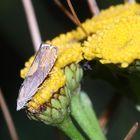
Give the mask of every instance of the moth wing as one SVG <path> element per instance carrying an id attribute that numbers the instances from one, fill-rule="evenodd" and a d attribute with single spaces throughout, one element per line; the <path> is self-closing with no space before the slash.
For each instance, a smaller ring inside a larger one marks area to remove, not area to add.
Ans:
<path id="1" fill-rule="evenodd" d="M 39 68 L 42 73 L 42 79 L 45 79 L 47 75 L 48 75 L 55 63 L 57 56 L 58 51 L 56 47 L 51 46 L 45 49 L 47 50 L 43 52 L 43 57 L 40 58 L 39 60 L 40 60 L 39 64 Z"/>
<path id="2" fill-rule="evenodd" d="M 24 99 L 28 99 L 29 101 L 31 97 L 35 94 L 38 89 L 39 86 L 44 80 L 51 70 L 53 66 L 55 63 L 57 56 L 57 51 L 58 51 L 56 47 L 45 44 L 42 46 L 41 46 L 37 54 L 36 55 L 34 60 L 31 66 L 23 83 L 20 90 L 21 91 L 23 87 L 24 91 L 25 92 L 20 92 L 19 96 L 23 98 Z"/>
<path id="3" fill-rule="evenodd" d="M 18 100 L 23 100 L 26 105 L 26 102 L 31 99 L 31 97 L 35 94 L 38 89 L 38 88 L 40 85 L 44 80 L 51 70 L 55 63 L 57 56 L 58 51 L 56 47 L 45 44 L 42 44 L 39 50 L 36 55 L 34 60 L 28 72 L 22 85 L 20 89 Z"/>

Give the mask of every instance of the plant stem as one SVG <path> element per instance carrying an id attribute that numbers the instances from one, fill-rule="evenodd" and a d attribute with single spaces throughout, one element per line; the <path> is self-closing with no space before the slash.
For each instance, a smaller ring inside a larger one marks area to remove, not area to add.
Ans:
<path id="1" fill-rule="evenodd" d="M 103 133 L 102 129 L 100 125 L 97 116 L 96 118 L 96 114 L 94 110 L 93 111 L 92 103 L 89 98 L 87 94 L 83 92 L 82 93 L 81 91 L 80 96 L 82 107 L 85 113 L 88 118 L 89 122 L 90 120 L 90 124 L 92 128 L 92 129 L 96 128 L 98 132 L 98 133 L 103 140 L 105 140 L 106 139 Z"/>
<path id="2" fill-rule="evenodd" d="M 99 8 L 97 4 L 96 0 L 87 0 L 89 7 L 90 10 L 93 15 L 98 15 L 100 12 Z"/>
<path id="3" fill-rule="evenodd" d="M 124 140 L 132 140 L 134 136 L 137 131 L 139 126 L 138 122 L 136 122 L 129 131 L 125 137 Z"/>
<path id="4" fill-rule="evenodd" d="M 78 123 L 83 130 L 91 140 L 106 140 L 106 139 L 99 125 L 98 120 L 96 117 L 95 112 L 93 110 L 92 105 L 88 97 L 85 93 L 81 92 L 80 94 L 75 94 L 77 95 L 73 96 L 71 104 L 71 111 L 72 115 L 74 118 Z"/>
<path id="5" fill-rule="evenodd" d="M 84 27 L 82 25 L 75 11 L 71 2 L 71 0 L 67 0 L 67 2 L 72 14 L 73 14 L 73 16 L 75 19 L 78 25 L 82 30 L 85 34 L 87 37 L 88 35 L 88 34 Z"/>
<path id="6" fill-rule="evenodd" d="M 80 133 L 74 125 L 70 117 L 67 117 L 62 123 L 57 126 L 57 127 L 63 131 L 63 132 L 73 140 L 85 140 L 85 139 Z"/>
<path id="7" fill-rule="evenodd" d="M 10 134 L 12 140 L 19 140 L 18 135 L 16 129 L 14 125 L 14 123 L 11 116 L 8 108 L 5 100 L 2 93 L 1 88 L 0 90 L 0 103 L 2 111 L 4 115 L 5 120 L 7 124 Z"/>
<path id="8" fill-rule="evenodd" d="M 35 52 L 37 52 L 37 49 L 38 51 L 40 45 L 42 41 L 38 25 L 36 17 L 32 3 L 32 1 L 30 0 L 22 0 L 22 2 L 25 13 L 27 20 L 27 21 L 29 28 L 30 33 L 34 48 Z"/>

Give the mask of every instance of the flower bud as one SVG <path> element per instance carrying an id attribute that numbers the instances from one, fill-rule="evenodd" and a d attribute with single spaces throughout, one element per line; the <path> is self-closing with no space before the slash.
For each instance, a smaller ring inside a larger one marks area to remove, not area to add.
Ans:
<path id="1" fill-rule="evenodd" d="M 64 73 L 66 81 L 65 85 L 58 90 L 57 92 L 53 93 L 52 92 L 52 97 L 50 97 L 49 101 L 46 102 L 42 104 L 38 103 L 39 104 L 40 104 L 38 108 L 32 108 L 31 110 L 31 106 L 33 103 L 32 98 L 31 100 L 28 104 L 27 109 L 29 119 L 30 118 L 34 120 L 38 120 L 43 122 L 46 124 L 55 125 L 59 124 L 69 115 L 70 111 L 70 107 L 71 97 L 75 91 L 79 90 L 80 85 L 80 81 L 82 77 L 83 73 L 82 69 L 80 68 L 79 64 L 74 64 L 74 63 L 70 65 L 65 67 L 64 69 Z M 50 86 L 51 88 L 51 85 L 47 85 L 45 86 Z M 45 95 L 45 89 L 43 92 L 44 92 Z M 39 94 L 39 92 L 35 94 Z M 53 92 L 53 89 L 52 90 Z"/>

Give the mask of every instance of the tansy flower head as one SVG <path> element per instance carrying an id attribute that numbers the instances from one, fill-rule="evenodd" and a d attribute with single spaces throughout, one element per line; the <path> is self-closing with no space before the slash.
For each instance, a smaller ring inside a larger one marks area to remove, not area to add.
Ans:
<path id="1" fill-rule="evenodd" d="M 39 88 L 37 92 L 33 97 L 31 101 L 27 104 L 28 108 L 29 111 L 33 112 L 37 112 L 37 110 L 40 110 L 40 106 L 44 104 L 45 103 L 49 102 L 52 96 L 54 96 L 54 93 L 58 93 L 57 92 L 60 88 L 64 86 L 65 82 L 65 77 L 63 71 L 63 70 L 55 68 L 54 68 L 51 74 L 49 74 L 49 76 L 42 84 Z"/>
<path id="2" fill-rule="evenodd" d="M 80 81 L 83 75 L 83 71 L 78 63 L 83 59 L 90 60 L 98 59 L 102 64 L 111 63 L 116 64 L 122 67 L 126 67 L 131 64 L 127 72 L 132 73 L 139 73 L 140 69 L 140 61 L 134 65 L 133 61 L 140 59 L 140 51 L 139 47 L 140 43 L 140 5 L 134 2 L 135 3 L 114 6 L 102 11 L 99 15 L 85 21 L 82 25 L 88 34 L 87 37 L 80 27 L 78 27 L 74 30 L 65 34 L 61 34 L 50 41 L 47 41 L 47 43 L 57 47 L 56 50 L 58 49 L 58 53 L 54 55 L 49 51 L 50 57 L 47 57 L 47 53 L 42 57 L 38 59 L 42 61 L 42 65 L 48 64 L 49 69 L 41 82 L 38 79 L 41 77 L 39 72 L 33 83 L 31 78 L 27 83 L 25 79 L 25 81 L 28 90 L 24 99 L 23 99 L 21 95 L 20 101 L 24 101 L 24 105 L 26 106 L 26 110 L 28 115 L 31 119 L 38 120 L 51 125 L 59 127 L 61 129 L 74 139 L 80 138 L 78 139 L 84 140 L 83 136 L 80 136 L 78 131 L 73 127 L 71 122 L 69 112 L 73 117 L 79 124 L 79 125 L 85 132 L 89 138 L 101 139 L 106 140 L 104 136 L 101 131 L 95 116 L 96 116 L 92 110 L 92 105 L 88 98 L 80 91 Z M 34 71 L 38 70 L 38 60 L 35 65 L 35 70 L 31 71 L 31 75 L 27 75 L 27 73 L 30 73 L 29 68 L 33 66 L 32 63 L 35 57 L 36 56 L 32 56 L 29 61 L 25 63 L 25 68 L 21 70 L 21 77 L 23 78 L 31 76 Z M 130 82 L 133 87 L 134 84 L 134 89 L 136 89 L 136 83 L 138 83 L 139 79 L 135 83 L 136 75 L 132 75 L 134 78 L 130 77 Z M 28 96 L 28 91 L 34 87 L 34 85 L 38 85 L 31 91 L 33 91 L 31 96 Z M 96 133 L 91 133 L 90 129 L 91 130 L 96 129 Z M 139 96 L 139 90 L 135 93 Z M 92 125 L 91 121 L 93 118 L 94 122 Z M 45 64 L 43 60 L 48 60 Z M 39 81 L 39 84 L 36 84 L 36 81 Z M 50 61 L 55 57 L 54 61 Z M 44 74 L 44 68 L 42 71 Z M 139 83 L 137 85 L 139 88 Z M 29 84 L 30 88 L 28 88 Z"/>
<path id="3" fill-rule="evenodd" d="M 97 16 L 92 17 L 92 18 L 87 20 L 82 24 L 86 31 L 90 34 L 96 34 L 96 32 L 104 28 L 105 26 L 110 24 L 111 23 L 117 18 L 132 16 L 140 13 L 140 5 L 134 2 L 134 3 L 129 4 L 131 3 L 121 4 L 116 6 L 112 6 L 109 8 L 101 11 L 99 15 Z M 78 29 L 77 30 L 78 32 Z"/>
<path id="4" fill-rule="evenodd" d="M 129 4 L 115 6 L 103 11 L 97 16 L 87 20 L 82 25 L 89 34 L 88 40 L 80 27 L 65 34 L 62 34 L 52 40 L 46 42 L 58 47 L 58 56 L 54 67 L 52 71 L 39 88 L 38 90 L 31 100 L 27 103 L 27 107 L 30 112 L 36 112 L 40 111 L 45 104 L 49 104 L 54 95 L 58 94 L 60 90 L 66 92 L 66 90 L 61 90 L 65 87 L 71 91 L 77 88 L 77 85 L 79 85 L 79 79 L 77 83 L 76 81 L 77 77 L 81 79 L 81 76 L 76 75 L 83 75 L 79 71 L 80 67 L 75 69 L 77 67 L 77 63 L 84 59 L 91 60 L 97 58 L 103 63 L 108 63 L 121 64 L 122 67 L 126 67 L 132 62 L 136 59 L 139 59 L 139 53 L 138 49 L 139 43 L 139 26 L 140 16 L 139 18 L 140 7 L 137 3 Z M 21 77 L 25 77 L 32 62 L 34 58 L 34 56 L 29 59 L 29 61 L 25 63 L 25 68 L 21 72 Z M 69 68 L 74 69 L 74 73 L 70 70 L 69 72 Z M 70 67 L 68 66 L 74 63 L 74 67 Z M 73 79 L 73 74 L 75 77 Z M 84 41 L 84 43 L 81 42 Z"/>
<path id="5" fill-rule="evenodd" d="M 140 42 L 140 16 L 138 15 L 133 15 L 135 16 L 131 16 L 118 18 L 111 23 L 112 24 L 107 25 L 104 29 L 100 31 L 95 35 L 93 35 L 90 37 L 88 39 L 84 44 L 84 48 L 83 49 L 84 53 L 84 57 L 89 60 L 96 58 L 99 58 L 101 63 L 108 63 L 121 64 L 121 67 L 126 67 L 135 60 L 138 59 L 140 59 L 140 48 L 139 50 Z"/>
<path id="6" fill-rule="evenodd" d="M 56 62 L 55 66 L 59 68 L 62 68 L 72 63 L 77 63 L 81 61 L 82 59 L 83 61 L 83 57 L 82 53 L 83 54 L 81 46 L 82 45 L 78 42 L 73 42 L 75 43 L 70 43 L 65 45 L 64 47 L 62 46 L 62 48 L 60 48 L 60 53 L 58 54 L 58 58 Z M 61 47 L 60 45 L 59 48 L 60 47 Z"/>

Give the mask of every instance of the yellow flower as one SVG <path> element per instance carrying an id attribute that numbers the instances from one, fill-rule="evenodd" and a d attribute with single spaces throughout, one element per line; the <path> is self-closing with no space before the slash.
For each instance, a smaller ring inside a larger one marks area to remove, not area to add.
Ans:
<path id="1" fill-rule="evenodd" d="M 65 34 L 62 34 L 47 42 L 48 43 L 57 47 L 58 47 L 58 55 L 57 60 L 51 74 L 45 80 L 39 88 L 37 92 L 33 97 L 27 104 L 27 108 L 32 112 L 37 111 L 41 105 L 49 101 L 56 92 L 66 84 L 65 76 L 63 72 L 63 68 L 64 68 L 72 63 L 77 63 L 84 59 L 91 60 L 96 59 L 94 58 L 99 58 L 102 63 L 108 63 L 121 64 L 122 67 L 126 67 L 132 62 L 136 59 L 140 58 L 139 44 L 140 33 L 140 29 L 139 25 L 140 21 L 140 5 L 136 3 L 132 3 L 134 4 L 129 4 L 114 6 L 108 9 L 102 11 L 99 15 L 85 21 L 82 25 L 89 34 L 88 41 L 87 37 L 81 29 L 81 28 L 77 27 L 76 30 L 73 30 Z M 21 78 L 25 78 L 26 75 L 35 56 L 32 56 L 29 61 L 25 63 L 25 68 L 21 70 Z M 84 41 L 84 44 L 81 42 Z"/>
<path id="2" fill-rule="evenodd" d="M 60 88 L 64 86 L 65 82 L 65 77 L 63 71 L 63 70 L 55 68 L 54 68 L 51 74 L 49 74 L 49 78 L 47 78 L 39 88 L 37 92 L 33 97 L 29 103 L 27 104 L 28 110 L 32 112 L 36 112 L 40 110 L 40 106 L 44 104 L 45 103 L 49 102 L 52 96 L 54 96 L 55 92 L 56 94 L 57 92 Z"/>
<path id="3" fill-rule="evenodd" d="M 136 3 L 130 3 L 132 4 L 127 3 L 125 4 L 121 4 L 116 6 L 112 6 L 109 8 L 101 11 L 101 13 L 97 16 L 90 18 L 92 19 L 87 19 L 82 25 L 89 34 L 95 34 L 97 31 L 102 29 L 106 25 L 107 25 L 112 22 L 115 18 L 124 16 L 126 17 L 131 15 L 135 15 L 135 14 L 140 12 L 140 5 Z M 67 44 L 77 42 L 87 37 L 80 27 L 77 27 L 76 30 L 73 30 L 69 32 L 61 34 L 53 39 L 54 40 L 48 41 L 47 42 L 54 45 L 55 45 L 59 47 L 59 45 L 61 49 L 66 47 Z"/>
<path id="4" fill-rule="evenodd" d="M 68 44 L 67 45 L 63 50 L 63 52 L 59 55 L 55 65 L 57 67 L 62 68 L 74 62 L 78 63 L 80 61 L 83 59 L 82 53 L 83 53 L 82 51 L 81 44 L 77 42 L 78 43 Z"/>
<path id="5" fill-rule="evenodd" d="M 86 40 L 86 37 L 82 30 L 78 27 L 76 30 L 72 30 L 72 31 L 65 34 L 61 34 L 61 35 L 55 38 L 51 41 L 46 41 L 49 43 L 55 46 L 58 46 L 59 50 L 59 53 L 58 58 L 56 64 L 57 67 L 61 68 L 73 62 L 78 62 L 82 60 L 83 59 L 82 52 L 81 44 L 81 40 Z M 112 24 L 112 22 L 116 19 L 130 16 L 131 14 L 132 16 L 138 14 L 140 11 L 140 5 L 136 3 L 130 3 L 132 4 L 127 3 L 125 4 L 124 5 L 122 4 L 117 6 L 113 6 L 108 9 L 102 11 L 99 15 L 85 21 L 82 25 L 89 34 L 95 34 L 101 30 L 105 28 L 105 26 Z M 85 50 L 89 53 L 92 53 L 87 47 L 87 50 Z M 99 54 L 98 54 L 99 56 L 101 55 Z"/>
<path id="6" fill-rule="evenodd" d="M 129 4 L 131 3 L 121 4 L 116 6 L 112 6 L 109 8 L 101 11 L 99 15 L 87 20 L 87 21 L 83 23 L 83 26 L 88 33 L 90 34 L 94 33 L 94 34 L 98 31 L 102 29 L 107 25 L 108 25 L 113 22 L 116 18 L 131 16 L 135 15 L 140 13 L 140 5 L 134 2 L 134 3 Z"/>
<path id="7" fill-rule="evenodd" d="M 135 60 L 140 58 L 140 16 L 138 15 L 133 15 L 135 16 L 131 16 L 118 18 L 111 23 L 112 24 L 107 25 L 104 29 L 100 31 L 95 35 L 93 35 L 90 37 L 88 39 L 84 44 L 83 50 L 84 52 L 84 57 L 89 60 L 91 60 L 95 58 L 99 58 L 101 63 L 106 64 L 104 63 L 108 63 L 121 64 L 121 67 L 126 67 Z"/>
<path id="8" fill-rule="evenodd" d="M 50 100 L 50 99 L 54 94 L 55 93 L 62 87 L 65 85 L 65 76 L 62 69 L 60 69 L 56 67 L 54 67 L 48 77 L 42 84 L 39 88 L 37 92 L 29 102 L 27 105 L 28 110 L 32 111 L 30 112 L 35 112 L 39 111 L 40 104 L 41 105 L 42 105 Z M 21 70 L 21 73 L 20 74 L 22 78 L 26 78 L 25 77 L 34 59 L 34 56 L 32 56 L 29 60 L 29 61 L 25 63 L 25 68 Z"/>

